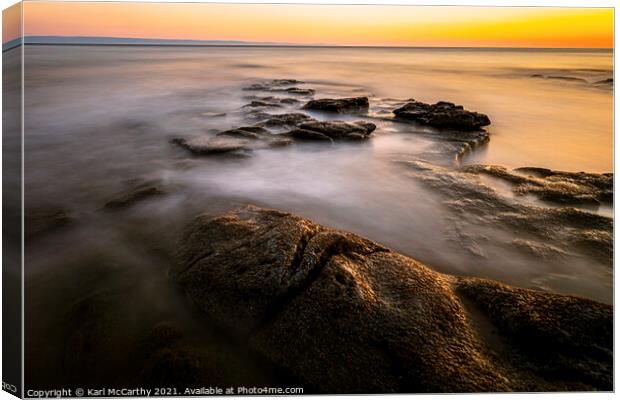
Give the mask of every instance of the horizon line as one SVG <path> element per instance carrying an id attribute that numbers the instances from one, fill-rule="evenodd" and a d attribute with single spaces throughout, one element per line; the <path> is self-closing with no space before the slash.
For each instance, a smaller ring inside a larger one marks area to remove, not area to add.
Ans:
<path id="1" fill-rule="evenodd" d="M 362 48 L 427 49 L 455 49 L 524 50 L 590 50 L 613 51 L 616 47 L 542 47 L 520 46 L 443 46 L 421 45 L 371 45 L 323 44 L 309 44 L 278 42 L 257 42 L 234 39 L 178 39 L 105 36 L 63 35 L 26 35 L 19 38 L 13 39 L 3 43 L 3 47 L 12 42 L 18 42 L 1 50 L 5 52 L 21 45 L 58 45 L 77 46 L 81 45 L 96 46 L 159 46 L 200 47 L 283 47 L 306 48 Z M 33 43 L 26 42 L 30 38 L 52 39 L 56 38 L 63 39 L 80 39 L 84 40 L 93 39 L 103 40 L 107 39 L 114 40 L 119 40 L 157 42 L 172 42 L 170 43 L 65 43 L 61 42 Z"/>

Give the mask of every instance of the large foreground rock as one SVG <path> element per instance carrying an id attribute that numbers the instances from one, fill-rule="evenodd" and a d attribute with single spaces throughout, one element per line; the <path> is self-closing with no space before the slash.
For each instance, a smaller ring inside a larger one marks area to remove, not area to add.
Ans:
<path id="1" fill-rule="evenodd" d="M 183 239 L 179 264 L 173 275 L 193 302 L 213 321 L 232 334 L 247 340 L 253 349 L 301 381 L 307 390 L 325 393 L 520 391 L 612 390 L 612 307 L 582 298 L 514 288 L 493 281 L 444 275 L 433 271 L 416 261 L 356 235 L 327 228 L 293 215 L 277 211 L 249 207 L 216 217 L 200 216 L 189 227 Z"/>
<path id="2" fill-rule="evenodd" d="M 453 103 L 441 101 L 434 104 L 429 104 L 413 100 L 403 106 L 393 111 L 397 117 L 414 121 L 422 124 L 440 128 L 448 128 L 462 130 L 477 130 L 485 126 L 490 125 L 490 119 L 485 115 L 480 113 L 464 110 L 463 106 L 453 104 Z"/>

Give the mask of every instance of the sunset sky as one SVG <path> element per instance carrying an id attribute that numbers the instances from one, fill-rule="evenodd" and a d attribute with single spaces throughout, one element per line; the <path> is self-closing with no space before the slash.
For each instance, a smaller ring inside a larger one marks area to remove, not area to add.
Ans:
<path id="1" fill-rule="evenodd" d="M 231 40 L 309 44 L 403 46 L 573 47 L 586 47 L 613 48 L 613 9 L 473 7 L 373 6 L 357 6 L 238 4 L 122 3 L 46 3 L 30 2 L 24 4 L 24 35 L 105 36 L 144 38 L 216 40 Z"/>

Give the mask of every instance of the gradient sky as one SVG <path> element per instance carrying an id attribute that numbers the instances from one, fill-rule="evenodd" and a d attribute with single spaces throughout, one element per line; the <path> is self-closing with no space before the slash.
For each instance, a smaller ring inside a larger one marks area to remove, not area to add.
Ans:
<path id="1" fill-rule="evenodd" d="M 9 41 L 17 38 L 21 36 L 21 5 L 20 3 L 14 5 L 3 10 L 2 16 L 3 20 L 2 27 L 2 42 L 5 43 Z"/>
<path id="2" fill-rule="evenodd" d="M 50 3 L 26 2 L 24 6 L 24 29 L 26 35 L 103 36 L 144 38 L 215 40 L 232 40 L 312 44 L 410 46 L 568 47 L 613 48 L 613 8 L 561 8 L 489 7 L 357 6 L 236 4 L 122 3 Z"/>

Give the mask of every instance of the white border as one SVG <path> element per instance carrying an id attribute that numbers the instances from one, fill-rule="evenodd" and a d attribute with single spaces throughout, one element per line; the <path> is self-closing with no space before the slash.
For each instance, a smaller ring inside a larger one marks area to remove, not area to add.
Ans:
<path id="1" fill-rule="evenodd" d="M 473 6 L 496 6 L 507 7 L 511 6 L 550 7 L 615 7 L 617 2 L 609 0 L 510 0 L 505 1 L 491 0 L 452 0 L 448 1 L 390 0 L 259 0 L 232 1 L 228 0 L 210 1 L 164 0 L 151 0 L 147 2 L 205 3 L 214 3 L 279 4 L 313 4 L 336 5 L 352 4 L 365 5 L 418 5 Z M 487 399 L 504 398 L 519 399 L 529 397 L 548 399 L 578 400 L 585 399 L 609 399 L 614 398 L 614 393 L 566 393 L 550 394 L 510 393 L 508 394 L 477 394 L 469 395 L 465 394 L 451 395 L 424 395 L 425 398 L 431 397 L 435 399 L 451 399 L 455 396 L 464 396 L 468 399 Z M 23 46 L 22 48 L 22 168 L 22 180 L 24 171 L 24 139 L 23 135 L 24 87 L 23 81 L 24 77 Z M 24 290 L 24 274 L 23 265 L 24 259 L 23 232 L 23 211 L 22 213 L 22 334 L 23 336 Z M 614 92 L 614 154 L 618 154 L 620 143 L 615 138 L 618 106 L 615 100 L 615 90 Z M 362 396 L 302 396 L 308 399 L 320 399 L 341 397 L 352 398 Z M 0 0 L 3 9 L 8 8 L 18 2 L 14 0 Z M 8 400 L 16 398 L 5 392 L 0 390 L 0 400 Z M 618 333 L 620 328 L 614 312 L 614 333 Z M 614 306 L 615 304 L 615 290 L 618 284 L 618 280 L 614 272 Z M 618 387 L 618 374 L 614 373 L 614 388 Z M 614 267 L 618 258 L 615 248 L 615 234 L 614 237 Z M 390 399 L 388 395 L 377 395 L 372 397 L 382 399 Z M 419 396 L 421 395 L 394 395 L 399 398 Z M 619 353 L 614 350 L 614 367 Z M 22 184 L 22 208 L 22 212 L 24 204 L 23 181 Z M 24 26 L 23 22 L 24 12 L 22 5 L 22 38 Z M 126 2 L 122 0 L 106 0 L 106 2 Z M 24 354 L 24 344 L 22 336 L 22 361 Z M 614 19 L 615 31 L 617 32 L 618 22 Z M 22 388 L 24 388 L 23 375 L 23 362 L 22 365 Z M 614 207 L 614 222 L 618 216 Z M 614 81 L 617 82 L 617 74 L 614 70 Z M 85 2 L 97 2 L 97 0 L 81 0 Z M 279 399 L 277 397 L 270 397 L 266 396 L 261 398 Z M 615 156 L 614 159 L 614 174 L 618 172 L 615 168 Z M 3 102 L 0 98 L 0 111 Z M 45 0 L 27 0 L 32 2 Z M 1 141 L 0 143 L 0 160 L 1 158 Z M 0 354 L 2 344 L 0 340 Z M 0 241 L 0 253 L 2 245 Z M 0 208 L 2 201 L 0 197 Z M 244 397 L 233 397 L 242 399 Z"/>

